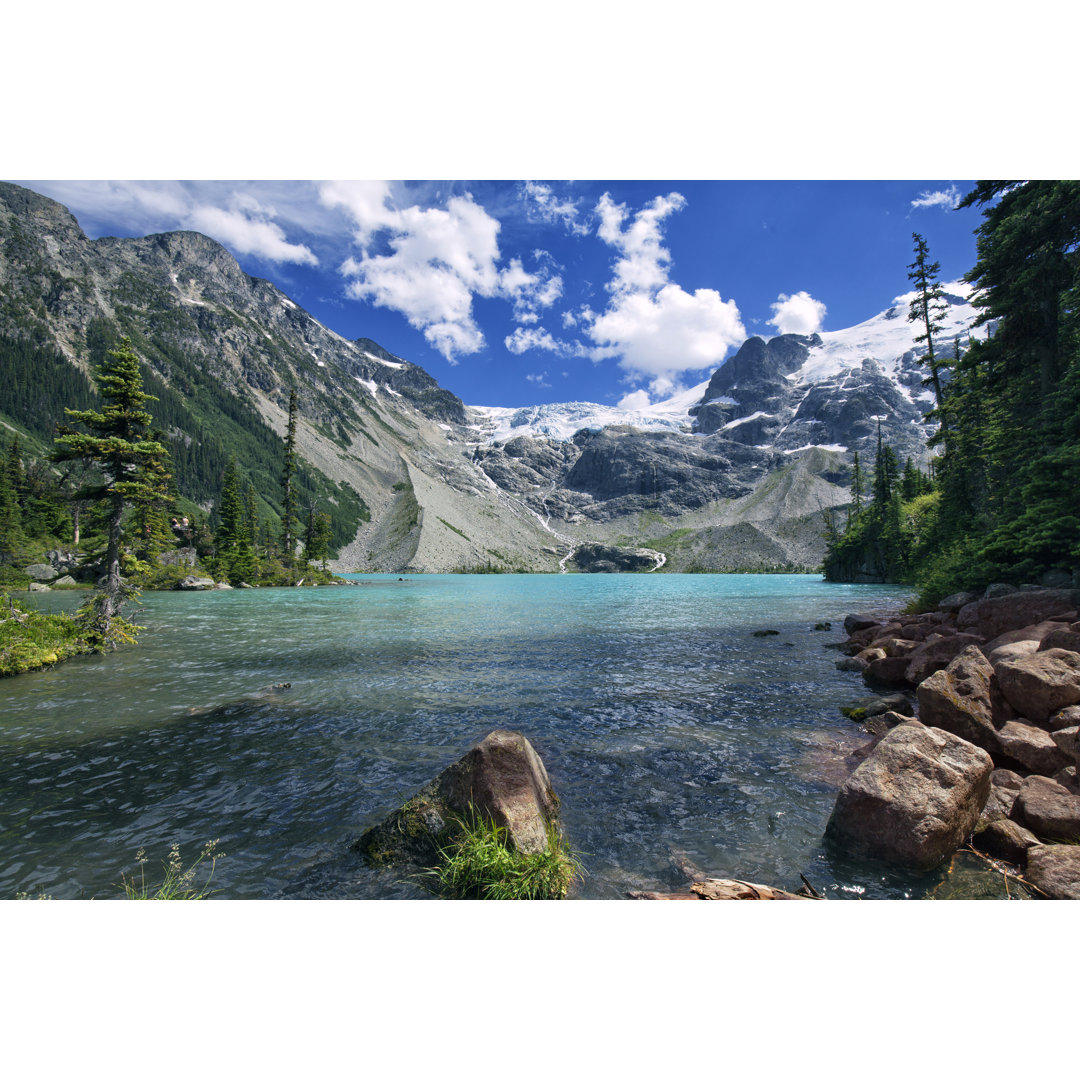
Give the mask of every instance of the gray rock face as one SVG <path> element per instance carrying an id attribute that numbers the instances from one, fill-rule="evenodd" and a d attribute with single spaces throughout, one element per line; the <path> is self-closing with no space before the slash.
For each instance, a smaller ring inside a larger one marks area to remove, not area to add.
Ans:
<path id="1" fill-rule="evenodd" d="M 662 557 L 657 553 L 643 549 L 631 550 L 596 544 L 588 544 L 576 549 L 571 560 L 583 571 L 590 573 L 641 572 L 656 570 Z"/>
<path id="2" fill-rule="evenodd" d="M 826 830 L 826 838 L 854 855 L 871 857 L 925 871 L 941 863 L 970 835 L 989 796 L 993 763 L 986 752 L 947 732 L 928 728 L 914 720 L 890 730 L 842 787 Z"/>
<path id="3" fill-rule="evenodd" d="M 42 563 L 29 564 L 24 569 L 24 573 L 32 579 L 42 583 L 48 583 L 54 581 L 59 575 L 57 569 L 50 564 Z"/>
<path id="4" fill-rule="evenodd" d="M 896 383 L 886 377 L 873 359 L 867 358 L 860 369 L 845 372 L 809 387 L 793 385 L 787 378 L 806 362 L 812 348 L 821 344 L 821 337 L 786 334 L 767 340 L 753 336 L 714 374 L 700 403 L 689 411 L 695 417 L 694 430 L 708 435 L 722 430 L 727 438 L 753 445 L 772 444 L 781 450 L 792 450 L 800 446 L 838 444 L 855 449 L 876 436 L 876 421 L 870 418 L 883 415 L 883 434 L 902 459 L 910 454 L 918 459 L 925 453 L 922 413 Z M 912 353 L 900 365 L 914 375 L 918 369 Z"/>

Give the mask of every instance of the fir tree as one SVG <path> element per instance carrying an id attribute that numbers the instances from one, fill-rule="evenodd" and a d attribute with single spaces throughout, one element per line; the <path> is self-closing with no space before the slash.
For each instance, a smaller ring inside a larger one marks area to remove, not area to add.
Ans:
<path id="1" fill-rule="evenodd" d="M 915 246 L 915 261 L 909 265 L 909 278 L 915 285 L 916 295 L 910 303 L 908 319 L 921 324 L 924 330 L 913 338 L 916 343 L 925 342 L 927 352 L 919 361 L 930 371 L 923 384 L 933 386 L 936 405 L 936 415 L 944 433 L 945 423 L 942 411 L 944 404 L 944 390 L 941 373 L 944 365 L 934 351 L 934 338 L 944 329 L 942 320 L 947 307 L 943 291 L 937 279 L 941 263 L 929 261 L 929 250 L 925 240 L 919 233 L 912 233 Z"/>
<path id="2" fill-rule="evenodd" d="M 282 562 L 287 567 L 292 566 L 294 561 L 296 537 L 294 532 L 295 512 L 295 495 L 293 480 L 296 468 L 295 451 L 297 401 L 295 388 L 290 395 L 289 414 L 285 447 L 285 456 L 282 477 L 283 498 L 282 507 Z"/>
<path id="3" fill-rule="evenodd" d="M 216 557 L 215 562 L 218 572 L 224 576 L 234 585 L 245 582 L 256 576 L 256 560 L 251 538 L 245 515 L 244 503 L 241 497 L 235 459 L 229 458 L 223 478 L 221 494 L 218 509 L 219 523 L 215 538 Z"/>
<path id="4" fill-rule="evenodd" d="M 109 647 L 133 638 L 132 628 L 119 617 L 124 603 L 138 594 L 120 576 L 125 508 L 143 499 L 157 497 L 154 476 L 161 467 L 167 450 L 150 436 L 152 419 L 144 404 L 153 398 L 144 392 L 138 357 L 125 337 L 97 370 L 94 377 L 104 404 L 100 412 L 91 410 L 66 410 L 70 421 L 87 429 L 81 432 L 64 426 L 56 439 L 55 461 L 79 459 L 95 463 L 100 471 L 101 481 L 83 490 L 85 497 L 103 500 L 107 507 L 105 576 L 89 602 L 80 611 L 81 620 L 99 647 Z"/>

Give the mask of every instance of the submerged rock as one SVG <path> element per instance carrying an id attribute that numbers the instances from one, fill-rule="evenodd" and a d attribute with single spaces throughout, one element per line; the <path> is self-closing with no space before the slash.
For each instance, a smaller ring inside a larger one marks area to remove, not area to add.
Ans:
<path id="1" fill-rule="evenodd" d="M 557 828 L 559 801 L 552 788 L 544 764 L 526 737 L 520 733 L 496 729 L 470 748 L 460 760 L 448 767 L 387 819 L 365 833 L 352 847 L 376 863 L 407 861 L 422 865 L 434 861 L 439 851 L 458 830 L 456 822 L 478 812 L 506 830 L 508 846 L 525 854 L 547 850 L 549 828 Z"/>
<path id="2" fill-rule="evenodd" d="M 826 838 L 851 854 L 879 859 L 925 872 L 949 857 L 971 833 L 988 798 L 993 764 L 987 752 L 948 732 L 927 727 L 915 720 L 891 729 L 842 787 L 826 830 Z"/>

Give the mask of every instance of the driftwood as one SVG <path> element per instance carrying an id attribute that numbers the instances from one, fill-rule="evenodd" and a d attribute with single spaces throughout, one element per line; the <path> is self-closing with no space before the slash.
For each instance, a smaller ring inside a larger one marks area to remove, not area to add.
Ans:
<path id="1" fill-rule="evenodd" d="M 717 900 L 761 900 L 797 900 L 812 899 L 810 897 L 765 885 L 755 884 L 734 879 L 721 879 L 712 878 L 693 883 L 689 889 L 702 899 Z"/>
<path id="2" fill-rule="evenodd" d="M 643 900 L 670 900 L 693 899 L 716 900 L 790 900 L 823 899 L 820 895 L 809 896 L 763 885 L 732 879 L 709 878 L 691 883 L 689 893 L 664 893 L 641 891 L 627 893 L 627 898 Z"/>

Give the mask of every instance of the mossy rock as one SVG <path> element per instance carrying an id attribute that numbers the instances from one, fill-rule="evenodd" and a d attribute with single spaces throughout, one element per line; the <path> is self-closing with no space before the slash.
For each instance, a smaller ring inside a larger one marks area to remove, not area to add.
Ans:
<path id="1" fill-rule="evenodd" d="M 407 861 L 421 866 L 430 865 L 462 830 L 462 823 L 480 815 L 505 831 L 507 845 L 528 855 L 548 849 L 551 829 L 557 830 L 559 803 L 541 760 L 527 739 L 521 733 L 496 730 L 487 735 L 382 822 L 367 831 L 351 847 L 377 866 Z"/>

